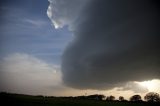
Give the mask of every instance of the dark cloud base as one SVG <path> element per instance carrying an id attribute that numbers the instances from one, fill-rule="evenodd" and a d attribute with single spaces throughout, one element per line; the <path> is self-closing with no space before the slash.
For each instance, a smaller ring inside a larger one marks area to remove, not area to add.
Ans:
<path id="1" fill-rule="evenodd" d="M 130 81 L 140 81 L 147 80 L 155 78 L 160 78 L 160 42 L 160 36 L 159 24 L 160 26 L 159 18 L 160 20 L 159 4 L 160 4 L 158 0 L 92 0 L 81 13 L 79 19 L 76 23 L 77 25 L 74 31 L 75 38 L 73 42 L 69 44 L 65 51 L 63 55 L 62 62 L 62 68 L 63 80 L 65 84 L 74 88 L 83 89 L 109 89 L 114 87 L 119 86 L 123 83 Z"/>

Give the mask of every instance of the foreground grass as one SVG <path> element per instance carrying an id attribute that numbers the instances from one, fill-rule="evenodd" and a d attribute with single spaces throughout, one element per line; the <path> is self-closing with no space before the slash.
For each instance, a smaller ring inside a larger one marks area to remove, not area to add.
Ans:
<path id="1" fill-rule="evenodd" d="M 160 106 L 160 104 L 156 103 L 152 103 L 140 102 L 136 103 L 132 102 L 125 102 L 111 101 L 113 102 L 105 101 L 94 100 L 82 99 L 75 98 L 63 97 L 49 97 L 37 96 L 21 95 L 15 94 L 11 94 L 1 93 L 0 96 L 0 102 L 1 100 L 0 104 L 1 106 L 5 106 L 7 105 L 12 106 L 16 105 L 14 106 Z"/>

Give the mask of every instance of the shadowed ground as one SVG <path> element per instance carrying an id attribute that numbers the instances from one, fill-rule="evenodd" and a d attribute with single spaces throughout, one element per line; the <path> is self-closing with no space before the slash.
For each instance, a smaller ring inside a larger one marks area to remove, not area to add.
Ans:
<path id="1" fill-rule="evenodd" d="M 111 101 L 106 101 L 94 100 L 82 99 L 71 97 L 52 97 L 36 96 L 23 95 L 15 94 L 11 94 L 1 93 L 0 96 L 0 104 L 1 106 L 5 105 L 10 106 L 41 106 L 156 106 L 160 105 L 159 103 L 155 103 L 139 102 L 127 102 Z"/>

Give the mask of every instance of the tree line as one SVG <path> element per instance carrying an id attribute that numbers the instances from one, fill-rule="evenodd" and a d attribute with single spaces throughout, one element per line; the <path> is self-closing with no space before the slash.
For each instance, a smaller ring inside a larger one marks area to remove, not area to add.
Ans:
<path id="1" fill-rule="evenodd" d="M 143 101 L 141 96 L 139 95 L 134 95 L 129 98 L 129 100 L 126 100 L 123 96 L 119 96 L 118 100 L 115 99 L 115 95 L 114 97 L 113 95 L 107 96 L 100 94 L 89 95 L 72 97 L 73 96 L 67 97 L 60 97 L 48 96 L 44 96 L 40 95 L 35 97 L 50 98 L 60 98 L 64 99 L 62 98 L 71 99 L 83 99 L 98 100 L 112 101 L 127 102 L 156 102 L 160 103 L 160 95 L 158 93 L 154 92 L 151 92 L 147 93 L 144 97 L 144 101 Z M 0 92 L 0 98 L 1 96 L 4 97 L 2 96 L 6 97 L 6 95 L 19 95 L 28 96 L 30 95 L 16 94 L 12 94 L 4 92 Z"/>
<path id="2" fill-rule="evenodd" d="M 108 96 L 102 95 L 96 94 L 92 95 L 84 96 L 79 96 L 75 98 L 84 99 L 90 99 L 99 100 L 114 101 L 122 101 L 123 102 L 128 101 L 128 100 L 126 100 L 123 96 L 119 96 L 118 100 L 115 99 L 115 96 L 109 95 L 111 96 Z M 158 93 L 154 92 L 150 92 L 148 93 L 144 96 L 144 100 L 147 102 L 160 102 L 160 95 Z M 139 95 L 134 95 L 129 98 L 129 99 L 129 101 L 134 102 L 142 102 L 143 101 L 141 96 Z"/>

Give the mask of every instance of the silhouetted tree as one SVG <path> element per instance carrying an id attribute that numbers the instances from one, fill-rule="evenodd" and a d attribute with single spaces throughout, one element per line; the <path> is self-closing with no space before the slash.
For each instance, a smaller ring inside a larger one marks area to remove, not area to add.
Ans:
<path id="1" fill-rule="evenodd" d="M 136 102 L 141 101 L 142 101 L 141 96 L 139 95 L 133 95 L 130 99 L 130 101 Z"/>
<path id="2" fill-rule="evenodd" d="M 123 96 L 119 96 L 119 101 L 124 101 L 125 100 Z"/>
<path id="3" fill-rule="evenodd" d="M 106 96 L 102 95 L 98 95 L 98 100 L 102 100 L 105 99 Z"/>
<path id="4" fill-rule="evenodd" d="M 160 102 L 160 97 L 158 93 L 152 92 L 148 92 L 150 93 L 147 93 L 144 97 L 145 100 L 149 102 Z"/>
<path id="5" fill-rule="evenodd" d="M 106 101 L 114 101 L 115 99 L 115 97 L 111 95 L 112 96 L 107 96 L 106 99 Z"/>
<path id="6" fill-rule="evenodd" d="M 88 99 L 101 100 L 102 100 L 106 97 L 104 95 L 100 95 L 96 94 L 95 95 L 91 95 L 87 96 Z"/>

